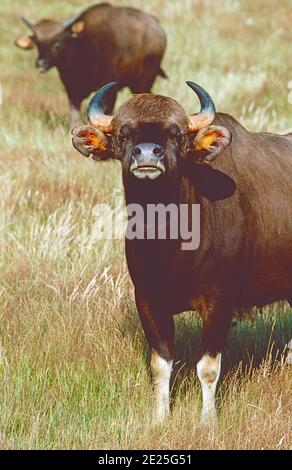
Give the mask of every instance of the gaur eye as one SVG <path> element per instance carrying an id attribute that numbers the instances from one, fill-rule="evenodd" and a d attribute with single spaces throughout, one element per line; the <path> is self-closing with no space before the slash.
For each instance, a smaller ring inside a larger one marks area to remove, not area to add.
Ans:
<path id="1" fill-rule="evenodd" d="M 171 129 L 169 134 L 171 139 L 175 140 L 179 140 L 180 139 L 182 134 L 179 128 L 176 127 Z"/>
<path id="2" fill-rule="evenodd" d="M 131 130 L 128 124 L 124 124 L 126 125 L 123 125 L 119 132 L 119 136 L 118 139 L 120 144 L 121 144 L 129 140 L 131 134 Z"/>
<path id="3" fill-rule="evenodd" d="M 119 139 L 120 143 L 123 143 L 127 141 L 129 137 L 129 136 L 123 134 L 119 136 Z"/>
<path id="4" fill-rule="evenodd" d="M 55 42 L 53 46 L 54 50 L 60 49 L 58 48 L 61 46 L 61 42 L 59 41 L 57 42 Z"/>

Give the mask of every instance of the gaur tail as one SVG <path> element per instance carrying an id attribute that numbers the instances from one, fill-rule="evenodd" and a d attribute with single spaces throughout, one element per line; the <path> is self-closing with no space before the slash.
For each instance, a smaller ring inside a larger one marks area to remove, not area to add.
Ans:
<path id="1" fill-rule="evenodd" d="M 158 75 L 162 77 L 163 78 L 167 79 L 169 78 L 165 71 L 160 67 L 159 70 Z"/>

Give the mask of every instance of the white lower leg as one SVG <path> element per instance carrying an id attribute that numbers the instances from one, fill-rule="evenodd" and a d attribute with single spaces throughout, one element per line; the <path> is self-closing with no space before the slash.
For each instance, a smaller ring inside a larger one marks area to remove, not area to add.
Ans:
<path id="1" fill-rule="evenodd" d="M 210 356 L 209 354 L 205 354 L 202 358 L 197 365 L 197 372 L 199 379 L 201 383 L 202 391 L 203 405 L 201 417 L 201 423 L 204 424 L 209 423 L 216 423 L 217 419 L 216 409 L 215 402 L 215 396 L 217 383 L 220 375 L 221 365 L 221 353 L 219 353 L 214 357 Z"/>
<path id="2" fill-rule="evenodd" d="M 169 405 L 169 391 L 170 375 L 171 375 L 173 360 L 167 360 L 162 357 L 154 350 L 152 350 L 151 355 L 151 368 L 152 376 L 154 387 L 154 396 L 155 400 L 153 413 L 153 417 L 156 422 L 160 422 L 168 415 L 170 410 Z"/>

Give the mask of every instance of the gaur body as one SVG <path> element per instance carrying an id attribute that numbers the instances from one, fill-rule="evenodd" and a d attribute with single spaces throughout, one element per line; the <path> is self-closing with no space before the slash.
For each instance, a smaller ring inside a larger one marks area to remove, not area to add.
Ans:
<path id="1" fill-rule="evenodd" d="M 112 111 L 118 90 L 128 86 L 133 93 L 150 92 L 152 86 L 157 75 L 166 76 L 160 65 L 166 46 L 166 36 L 157 19 L 153 16 L 133 8 L 115 7 L 105 3 L 90 7 L 70 20 L 62 22 L 50 20 L 42 20 L 35 24 L 23 19 L 32 32 L 30 36 L 21 37 L 16 40 L 16 44 L 23 49 L 31 49 L 36 45 L 39 55 L 35 63 L 40 72 L 45 72 L 54 66 L 58 69 L 59 74 L 68 96 L 71 112 L 72 124 L 78 120 L 82 101 L 94 91 L 109 81 L 115 80 L 119 82 L 119 87 L 109 93 L 106 99 L 105 108 L 108 113 Z"/>
<path id="2" fill-rule="evenodd" d="M 180 239 L 126 239 L 126 253 L 129 270 L 134 285 L 137 308 L 151 351 L 151 365 L 156 397 L 154 415 L 159 422 L 169 413 L 169 381 L 173 363 L 174 331 L 173 315 L 189 309 L 199 311 L 203 322 L 203 332 L 197 371 L 202 387 L 203 399 L 202 422 L 216 421 L 215 392 L 220 373 L 222 351 L 225 345 L 234 312 L 239 309 L 260 306 L 284 299 L 292 301 L 292 134 L 282 135 L 249 132 L 230 115 L 217 113 L 211 97 L 198 85 L 188 81 L 189 86 L 198 94 L 201 104 L 201 113 L 188 117 L 181 105 L 170 98 L 145 94 L 132 97 L 122 105 L 115 116 L 104 116 L 102 107 L 104 96 L 114 84 L 109 84 L 97 93 L 89 105 L 88 115 L 91 126 L 73 129 L 73 144 L 80 152 L 97 160 L 118 159 L 122 163 L 126 205 L 138 204 L 144 208 L 150 204 L 200 205 L 200 244 L 198 249 L 191 251 L 183 250 Z"/>

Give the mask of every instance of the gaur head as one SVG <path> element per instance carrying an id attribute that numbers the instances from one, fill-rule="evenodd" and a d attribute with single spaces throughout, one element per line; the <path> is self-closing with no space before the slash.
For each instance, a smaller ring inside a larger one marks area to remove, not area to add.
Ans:
<path id="1" fill-rule="evenodd" d="M 199 113 L 191 116 L 187 115 L 183 107 L 173 99 L 164 96 L 148 94 L 139 94 L 132 97 L 123 104 L 114 116 L 105 115 L 103 111 L 103 101 L 106 94 L 116 83 L 111 83 L 106 85 L 97 92 L 90 102 L 88 109 L 88 118 L 91 126 L 84 126 L 73 129 L 73 144 L 77 150 L 86 156 L 91 156 L 96 160 L 118 159 L 122 162 L 124 183 L 137 182 L 141 185 L 145 182 L 150 183 L 159 182 L 179 174 L 179 167 L 181 162 L 189 158 L 200 164 L 210 164 L 225 146 L 230 143 L 231 137 L 230 131 L 224 127 L 212 125 L 215 115 L 215 106 L 212 99 L 206 91 L 198 85 L 192 82 L 186 82 L 197 95 L 201 104 L 201 109 Z"/>
<path id="2" fill-rule="evenodd" d="M 85 26 L 84 22 L 77 17 L 70 20 L 62 22 L 47 19 L 39 21 L 35 24 L 24 18 L 21 19 L 31 31 L 31 35 L 21 36 L 15 40 L 15 44 L 23 50 L 30 50 L 37 46 L 38 52 L 38 57 L 36 61 L 36 66 L 41 73 L 45 72 L 54 66 L 57 66 L 62 60 L 63 54 L 69 44 L 76 40 L 82 33 Z"/>

